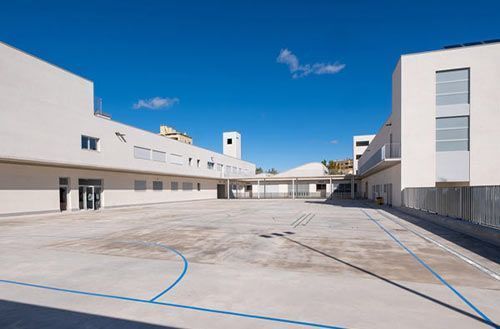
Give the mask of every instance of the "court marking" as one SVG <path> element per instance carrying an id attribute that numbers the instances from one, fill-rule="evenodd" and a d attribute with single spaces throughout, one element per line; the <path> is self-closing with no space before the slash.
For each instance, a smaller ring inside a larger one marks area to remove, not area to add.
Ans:
<path id="1" fill-rule="evenodd" d="M 499 327 L 466 298 L 457 290 L 435 271 L 426 263 L 396 237 L 389 231 L 380 223 L 376 220 L 368 213 L 364 210 L 360 209 L 365 215 L 381 229 L 399 245 L 413 257 L 432 274 L 443 284 L 447 287 L 467 305 L 486 321 L 488 325 L 489 325 L 495 328 Z"/>
<path id="2" fill-rule="evenodd" d="M 220 314 L 255 319 L 291 324 L 292 325 L 297 325 L 320 328 L 337 329 L 342 329 L 346 327 L 335 326 L 323 324 L 288 319 L 245 313 L 223 310 L 195 306 L 164 302 L 161 302 L 154 300 L 143 299 L 123 296 L 89 292 L 71 289 L 61 288 L 17 281 L 0 279 L 0 283 L 16 285 L 49 290 L 73 294 L 97 297 L 120 300 L 139 303 L 148 304 L 178 308 L 198 311 L 202 312 Z"/>

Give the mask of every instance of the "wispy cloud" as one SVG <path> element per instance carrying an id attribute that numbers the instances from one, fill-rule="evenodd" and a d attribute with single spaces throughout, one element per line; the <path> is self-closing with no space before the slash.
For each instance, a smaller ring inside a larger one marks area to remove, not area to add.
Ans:
<path id="1" fill-rule="evenodd" d="M 338 144 L 339 142 L 339 140 L 335 139 L 333 140 L 332 141 L 331 139 L 330 144 Z"/>
<path id="2" fill-rule="evenodd" d="M 337 63 L 339 62 L 331 63 L 322 63 L 304 64 L 300 64 L 298 57 L 289 50 L 285 48 L 286 49 L 281 49 L 280 53 L 276 60 L 279 63 L 287 65 L 294 79 L 303 77 L 307 76 L 311 74 L 319 75 L 330 74 L 335 74 L 339 72 L 345 68 L 345 64 Z"/>
<path id="3" fill-rule="evenodd" d="M 180 102 L 180 100 L 177 98 L 161 97 L 153 97 L 155 98 L 147 99 L 141 99 L 132 105 L 134 109 L 151 109 L 155 110 L 170 107 Z"/>

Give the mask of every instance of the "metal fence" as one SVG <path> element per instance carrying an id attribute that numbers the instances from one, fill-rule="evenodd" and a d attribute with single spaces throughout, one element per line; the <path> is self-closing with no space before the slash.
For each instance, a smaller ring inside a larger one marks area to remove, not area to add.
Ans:
<path id="1" fill-rule="evenodd" d="M 403 190 L 403 205 L 407 207 L 422 210 L 441 215 L 461 219 L 485 226 L 493 227 L 500 230 L 500 186 L 473 186 L 475 187 L 435 188 L 407 188 Z"/>
<path id="2" fill-rule="evenodd" d="M 265 192 L 267 193 L 262 192 L 259 194 L 256 192 L 234 192 L 234 190 L 231 194 L 231 198 L 242 199 L 293 199 L 294 197 L 292 192 Z M 325 198 L 328 196 L 324 193 L 320 192 L 301 192 L 297 191 L 295 194 L 295 199 L 318 199 Z"/>

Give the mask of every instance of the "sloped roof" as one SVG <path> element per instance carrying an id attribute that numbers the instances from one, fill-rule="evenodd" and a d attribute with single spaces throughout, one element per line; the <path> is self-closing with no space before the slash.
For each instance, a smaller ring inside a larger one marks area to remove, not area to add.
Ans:
<path id="1" fill-rule="evenodd" d="M 317 177 L 324 176 L 328 175 L 328 170 L 322 163 L 318 162 L 311 162 L 278 174 L 274 177 Z"/>

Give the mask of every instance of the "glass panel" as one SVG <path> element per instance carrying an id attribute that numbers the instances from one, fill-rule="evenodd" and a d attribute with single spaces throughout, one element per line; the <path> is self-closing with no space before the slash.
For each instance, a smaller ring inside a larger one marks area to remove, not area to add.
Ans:
<path id="1" fill-rule="evenodd" d="M 79 188 L 79 209 L 82 210 L 85 208 L 85 193 L 84 188 L 85 187 L 81 186 Z"/>
<path id="2" fill-rule="evenodd" d="M 100 179 L 79 179 L 78 182 L 79 185 L 94 185 L 92 186 L 98 185 L 102 185 L 102 180 Z"/>
<path id="3" fill-rule="evenodd" d="M 171 182 L 171 190 L 174 191 L 178 190 L 178 182 Z"/>
<path id="4" fill-rule="evenodd" d="M 154 161 L 165 162 L 166 160 L 166 153 L 161 151 L 153 150 L 152 153 L 152 158 Z"/>
<path id="5" fill-rule="evenodd" d="M 170 163 L 174 164 L 183 165 L 184 163 L 184 161 L 182 155 L 172 154 L 170 156 Z"/>
<path id="6" fill-rule="evenodd" d="M 93 150 L 97 150 L 97 141 L 99 141 L 95 138 L 89 138 L 89 149 Z"/>
<path id="7" fill-rule="evenodd" d="M 147 148 L 137 147 L 139 146 L 134 146 L 134 157 L 137 159 L 141 159 L 150 160 L 151 158 L 151 150 Z"/>
<path id="8" fill-rule="evenodd" d="M 446 140 L 468 140 L 469 136 L 469 133 L 467 128 L 462 128 L 464 129 L 453 129 L 437 130 L 436 133 L 436 139 L 437 141 Z"/>
<path id="9" fill-rule="evenodd" d="M 94 190 L 94 198 L 95 206 L 94 208 L 95 210 L 100 209 L 101 205 L 101 188 L 97 187 L 95 187 Z"/>
<path id="10" fill-rule="evenodd" d="M 86 209 L 94 209 L 94 199 L 93 188 L 91 187 L 86 187 Z"/>
<path id="11" fill-rule="evenodd" d="M 439 142 L 439 140 L 436 144 L 436 149 L 438 152 L 451 151 L 468 151 L 469 149 L 469 145 L 468 140 L 464 141 L 449 141 L 443 142 L 445 141 Z"/>
<path id="12" fill-rule="evenodd" d="M 465 93 L 461 94 L 441 95 L 436 95 L 436 105 L 445 105 L 464 104 L 468 104 L 469 102 L 469 95 L 468 93 Z"/>
<path id="13" fill-rule="evenodd" d="M 147 188 L 146 181 L 144 180 L 135 180 L 134 183 L 134 190 L 139 191 L 146 190 Z"/>
<path id="14" fill-rule="evenodd" d="M 84 149 L 88 149 L 88 137 L 85 136 L 81 136 L 81 148 Z"/>
<path id="15" fill-rule="evenodd" d="M 437 118 L 436 121 L 436 127 L 439 131 L 439 129 L 454 128 L 468 128 L 469 124 L 467 116 L 463 116 L 461 117 L 453 117 Z"/>
<path id="16" fill-rule="evenodd" d="M 469 82 L 467 81 L 460 81 L 456 82 L 451 82 L 436 84 L 436 92 L 437 94 L 458 93 L 468 93 L 469 91 Z"/>
<path id="17" fill-rule="evenodd" d="M 444 71 L 436 72 L 436 81 L 438 82 L 442 82 L 458 80 L 468 80 L 469 78 L 469 69 L 458 69 L 460 70 L 456 70 Z"/>
<path id="18" fill-rule="evenodd" d="M 153 190 L 160 191 L 158 190 L 163 190 L 163 182 L 161 181 L 153 181 Z"/>
<path id="19" fill-rule="evenodd" d="M 59 185 L 69 185 L 69 179 L 65 177 L 60 177 L 59 180 Z"/>

